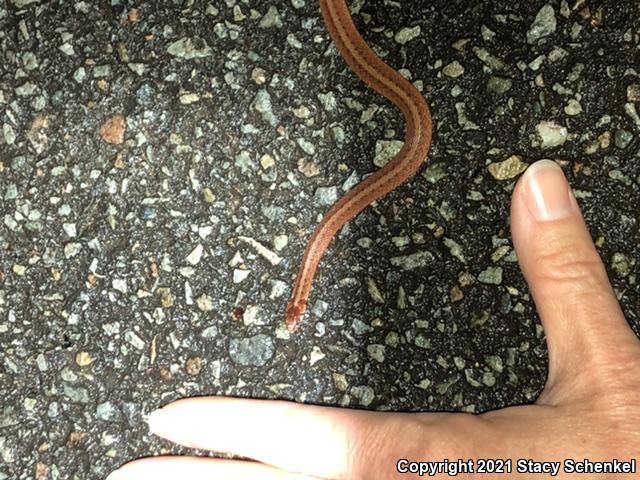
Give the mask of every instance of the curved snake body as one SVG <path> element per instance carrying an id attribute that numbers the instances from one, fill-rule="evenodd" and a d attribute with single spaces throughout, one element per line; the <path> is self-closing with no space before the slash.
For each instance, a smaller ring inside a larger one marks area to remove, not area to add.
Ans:
<path id="1" fill-rule="evenodd" d="M 395 104 L 403 113 L 406 125 L 405 140 L 403 148 L 388 164 L 365 179 L 346 194 L 327 212 L 308 241 L 286 313 L 286 326 L 290 331 L 294 331 L 305 312 L 315 273 L 322 257 L 336 233 L 348 222 L 374 201 L 384 196 L 414 176 L 425 160 L 430 147 L 432 134 L 432 122 L 429 108 L 424 98 L 416 88 L 395 70 L 383 62 L 366 43 L 357 31 L 345 0 L 319 0 L 325 24 L 339 52 L 351 69 L 369 86 Z"/>

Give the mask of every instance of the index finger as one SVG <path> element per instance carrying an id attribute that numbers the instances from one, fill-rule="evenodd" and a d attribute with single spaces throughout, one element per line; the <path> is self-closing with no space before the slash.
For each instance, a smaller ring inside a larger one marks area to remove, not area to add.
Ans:
<path id="1" fill-rule="evenodd" d="M 343 478 L 350 469 L 350 453 L 354 448 L 352 435 L 371 413 L 367 412 L 299 404 L 293 402 L 215 397 L 199 397 L 176 401 L 151 413 L 147 419 L 151 432 L 185 446 L 221 452 L 229 452 L 275 466 L 290 471 L 331 478 Z"/>
<path id="2" fill-rule="evenodd" d="M 153 412 L 148 420 L 152 432 L 174 442 L 190 447 L 234 454 L 250 458 L 286 471 L 330 479 L 390 478 L 397 474 L 396 463 L 401 458 L 419 458 L 424 455 L 436 458 L 447 458 L 453 455 L 452 449 L 468 455 L 467 443 L 482 431 L 476 428 L 478 419 L 464 414 L 432 413 L 419 414 L 387 413 L 299 404 L 293 402 L 216 397 L 200 397 L 179 400 Z"/>

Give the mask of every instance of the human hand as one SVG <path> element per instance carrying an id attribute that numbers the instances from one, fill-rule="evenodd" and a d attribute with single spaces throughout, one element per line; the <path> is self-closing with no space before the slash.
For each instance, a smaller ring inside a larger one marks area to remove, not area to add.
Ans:
<path id="1" fill-rule="evenodd" d="M 533 164 L 517 183 L 512 200 L 512 234 L 518 257 L 545 329 L 549 353 L 549 376 L 544 390 L 533 405 L 511 407 L 478 415 L 455 413 L 384 413 L 295 404 L 290 402 L 207 397 L 180 400 L 153 412 L 149 418 L 151 432 L 186 446 L 236 454 L 256 462 L 192 457 L 158 457 L 133 461 L 110 475 L 107 480 L 171 479 L 176 478 L 242 480 L 365 479 L 418 478 L 418 474 L 401 474 L 396 470 L 399 458 L 417 462 L 463 459 L 512 459 L 512 473 L 470 474 L 462 478 L 540 478 L 540 474 L 530 473 L 517 474 L 517 459 L 560 462 L 558 479 L 570 476 L 563 469 L 563 459 L 602 461 L 640 459 L 640 343 L 626 322 L 564 175 L 556 163 L 546 160 Z M 446 470 L 434 478 L 449 478 Z M 614 478 L 632 478 L 618 473 Z"/>

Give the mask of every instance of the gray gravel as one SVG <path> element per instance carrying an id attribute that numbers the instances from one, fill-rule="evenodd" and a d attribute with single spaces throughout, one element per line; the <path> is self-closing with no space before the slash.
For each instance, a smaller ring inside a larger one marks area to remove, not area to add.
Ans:
<path id="1" fill-rule="evenodd" d="M 342 231 L 320 267 L 306 321 L 293 337 L 283 327 L 283 312 L 306 240 L 328 205 L 394 154 L 403 136 L 403 121 L 394 107 L 361 84 L 343 64 L 326 33 L 315 0 L 180 2 L 76 1 L 0 0 L 0 479 L 97 480 L 128 459 L 177 448 L 149 436 L 142 415 L 171 400 L 189 395 L 220 394 L 273 398 L 383 410 L 450 410 L 474 412 L 534 401 L 544 384 L 548 359 L 543 332 L 511 246 L 508 215 L 511 190 L 524 166 L 543 157 L 558 159 L 571 181 L 628 319 L 637 332 L 640 172 L 639 4 L 634 0 L 592 2 L 573 1 L 479 2 L 359 0 L 352 2 L 356 22 L 377 52 L 414 82 L 431 103 L 437 131 L 428 164 L 413 181 L 369 208 Z"/>

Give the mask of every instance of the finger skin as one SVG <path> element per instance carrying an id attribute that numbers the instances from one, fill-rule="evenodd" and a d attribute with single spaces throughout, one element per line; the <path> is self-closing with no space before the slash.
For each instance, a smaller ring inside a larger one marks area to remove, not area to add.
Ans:
<path id="1" fill-rule="evenodd" d="M 182 445 L 220 452 L 230 452 L 294 472 L 312 473 L 320 477 L 337 478 L 351 467 L 352 437 L 373 413 L 326 407 L 313 406 L 281 401 L 238 399 L 223 397 L 200 397 L 176 401 L 152 413 L 148 420 L 152 432 Z"/>
<path id="2" fill-rule="evenodd" d="M 218 459 L 188 456 L 162 456 L 141 459 L 130 462 L 110 474 L 106 480 L 173 480 L 177 479 L 200 480 L 248 480 L 322 480 L 316 477 L 287 472 L 255 462 Z"/>
<path id="3" fill-rule="evenodd" d="M 393 478 L 396 461 L 401 458 L 452 458 L 470 454 L 473 446 L 485 431 L 478 428 L 482 422 L 471 414 L 430 413 L 426 414 L 386 413 L 298 404 L 292 402 L 219 397 L 199 397 L 176 401 L 152 413 L 149 417 L 150 431 L 172 441 L 189 447 L 231 453 L 256 460 L 286 471 L 339 480 L 382 478 Z"/>
<path id="4" fill-rule="evenodd" d="M 511 210 L 512 234 L 521 269 L 528 283 L 545 329 L 549 351 L 549 368 L 548 391 L 563 382 L 581 377 L 586 370 L 604 365 L 624 364 L 638 345 L 638 341 L 625 320 L 607 276 L 604 266 L 595 248 L 576 201 L 559 167 L 547 159 L 532 165 L 519 180 L 514 191 Z M 563 214 L 540 219 L 536 217 L 536 204 L 542 194 L 536 184 L 548 182 L 554 196 L 558 196 L 564 187 L 571 208 Z M 570 389 L 579 388 L 577 394 L 586 394 L 585 390 L 572 385 Z"/>
<path id="5" fill-rule="evenodd" d="M 366 413 L 367 417 L 350 432 L 352 447 L 347 454 L 358 461 L 331 475 L 312 475 L 291 470 L 290 464 L 305 470 L 320 467 L 317 461 L 305 466 L 289 462 L 302 450 L 306 462 L 310 456 L 332 461 L 322 456 L 326 446 L 314 437 L 315 430 L 298 431 L 298 436 L 282 444 L 276 441 L 278 435 L 272 428 L 273 422 L 280 423 L 287 434 L 293 432 L 287 424 L 292 418 L 288 415 L 289 407 L 296 405 L 288 402 L 212 397 L 177 401 L 180 406 L 166 410 L 180 416 L 171 426 L 178 430 L 183 409 L 191 409 L 194 401 L 201 404 L 196 410 L 205 417 L 200 419 L 199 426 L 189 426 L 185 431 L 169 433 L 168 437 L 179 437 L 189 430 L 193 438 L 184 443 L 200 447 L 203 440 L 218 445 L 216 449 L 246 456 L 247 449 L 232 442 L 226 445 L 226 440 L 233 432 L 214 430 L 209 417 L 224 403 L 237 405 L 237 410 L 233 413 L 228 409 L 225 413 L 250 417 L 258 414 L 267 416 L 253 426 L 251 435 L 263 443 L 255 455 L 266 456 L 265 462 L 276 464 L 271 466 L 257 463 L 194 457 L 158 457 L 132 462 L 122 467 L 123 477 L 118 473 L 107 480 L 157 480 L 180 478 L 192 480 L 223 478 L 229 480 L 244 478 L 271 480 L 308 480 L 320 478 L 336 480 L 418 479 L 418 475 L 400 474 L 395 470 L 398 460 L 404 458 L 410 461 L 440 461 L 446 459 L 511 458 L 514 462 L 521 458 L 531 458 L 541 461 L 561 461 L 565 458 L 586 458 L 605 461 L 614 457 L 624 459 L 633 457 L 640 434 L 633 425 L 640 421 L 640 411 L 631 396 L 628 403 L 636 409 L 627 408 L 625 417 L 629 423 L 628 428 L 617 428 L 610 411 L 532 405 L 504 409 L 482 415 L 436 413 L 416 414 L 360 412 L 355 410 L 327 408 L 301 405 L 297 415 L 322 416 L 321 422 L 330 423 L 349 419 L 334 414 L 343 413 L 360 421 L 359 414 Z M 504 475 L 462 475 L 462 478 L 502 479 Z M 514 474 L 508 478 L 529 479 L 539 478 L 539 474 Z M 431 478 L 448 478 L 445 473 Z M 229 419 L 241 422 L 240 416 Z"/>

